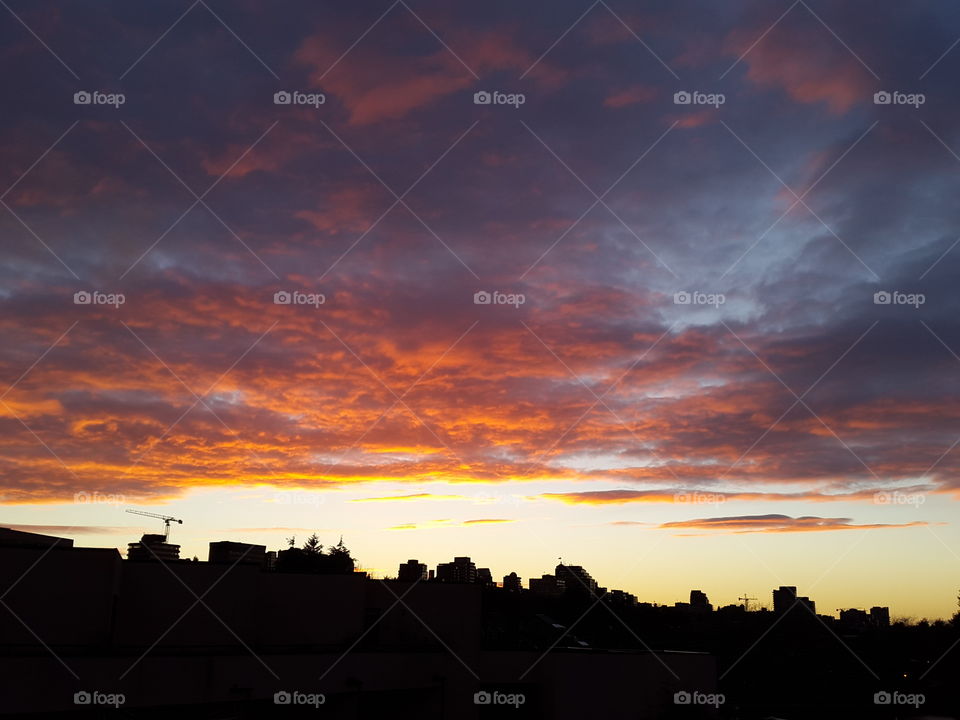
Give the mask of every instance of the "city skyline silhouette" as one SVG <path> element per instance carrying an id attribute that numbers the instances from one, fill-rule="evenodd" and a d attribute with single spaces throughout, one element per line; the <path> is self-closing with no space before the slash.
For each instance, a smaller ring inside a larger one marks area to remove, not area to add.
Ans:
<path id="1" fill-rule="evenodd" d="M 945 2 L 786 0 L 545 0 L 445 3 L 438 0 L 304 0 L 0 1 L 0 96 L 0 565 L 0 716 L 252 717 L 700 717 L 753 720 L 847 717 L 960 719 L 950 675 L 957 670 L 960 578 L 960 204 L 960 8 Z"/>

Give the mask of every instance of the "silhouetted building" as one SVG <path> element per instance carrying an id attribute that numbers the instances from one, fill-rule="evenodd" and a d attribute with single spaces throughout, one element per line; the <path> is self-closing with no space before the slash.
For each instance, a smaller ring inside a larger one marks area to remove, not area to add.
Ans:
<path id="1" fill-rule="evenodd" d="M 484 587 L 495 587 L 495 584 L 493 580 L 492 574 L 489 568 L 477 568 L 476 582 Z"/>
<path id="2" fill-rule="evenodd" d="M 42 548 L 46 548 L 52 546 L 63 548 L 73 547 L 73 540 L 71 539 L 14 530 L 9 528 L 0 527 L 0 546 L 7 547 Z"/>
<path id="3" fill-rule="evenodd" d="M 773 608 L 775 613 L 782 613 L 789 609 L 793 605 L 796 598 L 796 586 L 782 586 L 773 591 Z"/>
<path id="4" fill-rule="evenodd" d="M 451 583 L 468 583 L 472 584 L 477 582 L 477 570 L 475 565 L 469 557 L 455 557 L 452 562 L 439 564 L 436 571 L 436 580 L 440 582 Z"/>
<path id="5" fill-rule="evenodd" d="M 743 604 L 729 604 L 718 608 L 716 611 L 726 617 L 744 615 L 748 612 Z"/>
<path id="6" fill-rule="evenodd" d="M 604 599 L 612 604 L 633 607 L 637 606 L 637 599 L 635 595 L 626 592 L 615 588 L 604 595 Z"/>
<path id="7" fill-rule="evenodd" d="M 839 615 L 839 622 L 842 630 L 847 631 L 860 631 L 866 628 L 870 621 L 870 617 L 866 611 L 859 609 L 841 609 Z"/>
<path id="8" fill-rule="evenodd" d="M 872 624 L 877 627 L 889 627 L 890 623 L 890 613 L 888 607 L 883 607 L 875 606 L 870 608 L 870 619 Z"/>
<path id="9" fill-rule="evenodd" d="M 510 573 L 510 574 L 503 577 L 503 589 L 510 592 L 520 592 L 522 589 L 522 581 L 515 571 Z"/>
<path id="10" fill-rule="evenodd" d="M 416 582 L 426 580 L 428 576 L 426 564 L 422 563 L 415 559 L 410 559 L 405 563 L 400 565 L 398 569 L 398 580 L 409 582 Z"/>
<path id="11" fill-rule="evenodd" d="M 798 596 L 796 586 L 780 586 L 780 588 L 773 591 L 773 604 L 775 613 L 782 613 L 786 612 L 796 604 L 805 606 L 814 615 L 816 611 L 815 602 L 805 596 Z"/>
<path id="12" fill-rule="evenodd" d="M 265 565 L 266 550 L 265 546 L 230 541 L 209 542 L 208 561 L 212 563 L 231 563 L 257 565 L 261 566 Z"/>
<path id="13" fill-rule="evenodd" d="M 597 590 L 597 583 L 587 571 L 582 566 L 568 565 L 561 564 L 557 565 L 555 571 L 557 579 L 563 581 L 567 592 L 596 594 Z"/>
<path id="14" fill-rule="evenodd" d="M 713 609 L 707 595 L 703 592 L 699 590 L 691 590 L 690 595 L 690 608 L 693 610 L 707 612 L 711 612 Z"/>
<path id="15" fill-rule="evenodd" d="M 127 559 L 135 562 L 156 561 L 168 562 L 179 560 L 180 545 L 167 543 L 164 534 L 143 534 L 140 541 L 128 544 Z"/>
<path id="16" fill-rule="evenodd" d="M 565 590 L 565 582 L 554 575 L 545 574 L 540 578 L 531 578 L 529 581 L 529 588 L 532 594 L 552 597 L 562 595 Z"/>

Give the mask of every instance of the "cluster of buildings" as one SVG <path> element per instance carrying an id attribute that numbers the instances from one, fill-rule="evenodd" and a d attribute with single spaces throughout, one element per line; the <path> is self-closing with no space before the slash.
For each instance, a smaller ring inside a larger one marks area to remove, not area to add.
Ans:
<path id="1" fill-rule="evenodd" d="M 397 576 L 398 581 L 475 584 L 488 588 L 496 588 L 515 593 L 525 592 L 542 597 L 560 597 L 570 593 L 600 597 L 611 604 L 652 609 L 653 604 L 639 602 L 635 595 L 622 590 L 602 588 L 588 571 L 577 565 L 557 564 L 553 574 L 544 574 L 539 578 L 529 578 L 527 589 L 523 588 L 522 578 L 514 571 L 504 576 L 499 586 L 494 582 L 490 568 L 478 568 L 469 556 L 460 556 L 447 563 L 440 563 L 435 570 L 428 569 L 427 565 L 413 558 L 399 566 Z M 889 608 L 876 606 L 867 611 L 860 609 L 840 609 L 840 628 L 853 631 L 890 626 Z M 805 609 L 812 615 L 816 615 L 816 603 L 810 597 L 798 595 L 797 586 L 781 586 L 772 591 L 772 612 L 776 615 L 785 614 L 796 608 Z M 678 602 L 673 605 L 674 610 L 687 613 L 710 613 L 715 610 L 707 595 L 701 589 L 690 590 L 689 602 Z M 744 612 L 749 610 L 748 601 L 755 599 L 743 597 L 743 605 L 729 605 L 718 609 L 727 612 Z M 769 612 L 765 607 L 758 612 Z"/>
<path id="2" fill-rule="evenodd" d="M 464 557 L 436 568 L 433 582 L 404 583 L 373 580 L 340 564 L 331 569 L 313 560 L 339 560 L 337 547 L 322 554 L 310 548 L 291 548 L 268 554 L 263 546 L 227 541 L 210 543 L 207 561 L 179 559 L 179 548 L 162 535 L 147 535 L 129 546 L 126 560 L 116 548 L 75 547 L 71 539 L 0 528 L 0 585 L 4 605 L 0 617 L 0 676 L 4 677 L 3 714 L 65 717 L 90 697 L 124 698 L 123 715 L 158 717 L 163 710 L 192 719 L 273 717 L 278 697 L 323 697 L 324 718 L 388 717 L 489 718 L 486 698 L 523 697 L 522 709 L 509 708 L 512 717 L 614 717 L 626 707 L 641 717 L 665 717 L 674 709 L 677 692 L 717 692 L 716 659 L 710 652 L 632 649 L 609 646 L 600 640 L 585 643 L 554 617 L 521 609 L 508 617 L 489 612 L 488 602 L 503 599 L 502 591 L 487 592 L 491 574 Z M 579 569 L 562 566 L 553 579 L 568 586 L 590 577 Z M 490 638 L 501 621 L 521 632 L 507 644 Z M 426 568 L 414 561 L 403 566 L 404 578 L 422 579 Z M 521 579 L 512 572 L 502 585 L 520 593 Z"/>
<path id="3" fill-rule="evenodd" d="M 521 578 L 515 571 L 503 576 L 501 585 L 497 585 L 489 568 L 478 568 L 469 556 L 459 556 L 447 563 L 440 563 L 435 570 L 429 570 L 427 565 L 412 558 L 398 567 L 397 580 L 408 582 L 426 581 L 431 582 L 477 584 L 488 588 L 499 587 L 509 592 L 519 592 L 524 590 Z M 601 587 L 583 567 L 561 563 L 556 566 L 554 575 L 547 574 L 529 580 L 528 591 L 536 595 L 547 596 L 560 596 L 570 592 L 592 595 L 605 595 L 636 604 L 636 597 L 619 590 L 609 590 Z"/>

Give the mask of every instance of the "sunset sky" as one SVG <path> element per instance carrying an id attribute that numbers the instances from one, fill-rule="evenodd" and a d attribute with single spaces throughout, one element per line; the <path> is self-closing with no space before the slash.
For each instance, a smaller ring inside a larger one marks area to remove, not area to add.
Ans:
<path id="1" fill-rule="evenodd" d="M 431 565 L 468 554 L 499 578 L 513 570 L 525 579 L 551 571 L 558 559 L 585 566 L 602 585 L 671 605 L 699 587 L 718 605 L 747 594 L 769 604 L 771 588 L 787 583 L 817 601 L 819 611 L 889 604 L 892 616 L 945 617 L 956 611 L 960 577 L 960 282 L 960 8 L 941 2 L 571 1 L 454 3 L 424 0 L 316 3 L 208 0 L 135 3 L 7 0 L 0 10 L 3 97 L 0 229 L 0 524 L 70 537 L 81 545 L 122 547 L 163 525 L 123 512 L 131 507 L 184 519 L 172 532 L 185 555 L 205 558 L 209 540 L 234 539 L 281 547 L 288 536 L 346 542 L 364 569 L 382 577 L 410 557 Z M 478 91 L 521 102 L 477 104 Z M 275 303 L 276 293 L 299 293 L 300 304 Z M 477 304 L 478 291 L 515 302 Z M 102 93 L 88 105 L 75 102 L 77 92 Z M 282 91 L 302 94 L 288 105 L 274 102 Z"/>

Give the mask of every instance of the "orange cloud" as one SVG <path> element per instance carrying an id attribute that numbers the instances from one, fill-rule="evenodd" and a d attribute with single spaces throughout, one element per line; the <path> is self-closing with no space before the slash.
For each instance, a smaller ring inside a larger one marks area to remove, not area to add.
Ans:
<path id="1" fill-rule="evenodd" d="M 414 493 L 405 495 L 362 498 L 353 499 L 351 502 L 374 502 L 397 501 L 428 500 L 441 500 L 462 499 L 466 496 L 458 495 L 446 495 L 426 493 Z"/>
<path id="2" fill-rule="evenodd" d="M 600 333 L 589 318 L 637 307 L 616 290 L 587 292 L 582 304 L 562 303 L 555 313 L 530 316 L 528 325 L 563 359 L 560 363 L 523 325 L 486 320 L 452 346 L 466 328 L 456 313 L 426 317 L 382 296 L 391 290 L 366 277 L 330 288 L 323 310 L 275 305 L 271 297 L 280 286 L 206 285 L 201 293 L 184 290 L 172 275 L 173 293 L 148 287 L 130 289 L 127 304 L 117 310 L 71 305 L 69 288 L 56 289 L 31 311 L 30 321 L 0 314 L 0 331 L 36 359 L 75 321 L 83 321 L 3 398 L 2 493 L 5 503 L 70 502 L 76 492 L 115 494 L 143 503 L 175 498 L 190 488 L 218 485 L 321 489 L 389 481 L 411 483 L 577 482 L 602 480 L 626 489 L 546 494 L 544 498 L 571 503 L 676 502 L 674 495 L 695 488 L 723 500 L 870 501 L 872 493 L 887 490 L 811 415 L 799 408 L 767 432 L 791 401 L 788 394 L 736 341 L 698 327 L 667 335 L 644 362 L 643 372 L 622 373 L 659 336 L 659 332 Z M 867 460 L 871 469 L 901 492 L 922 493 L 948 489 L 957 461 L 946 455 L 926 484 L 904 487 L 943 453 L 942 429 L 960 421 L 960 409 L 946 403 L 863 397 L 841 405 L 817 404 L 818 416 Z M 803 364 L 821 348 L 806 340 L 800 348 L 781 341 L 775 365 Z M 10 354 L 0 369 L 4 377 L 17 378 L 30 363 Z M 600 406 L 571 370 L 599 394 L 616 384 Z M 916 439 L 909 448 L 890 440 L 907 432 Z M 788 492 L 767 487 L 785 482 L 797 488 Z M 295 283 L 308 289 L 312 279 L 305 273 Z M 726 476 L 734 491 L 716 482 Z M 747 339 L 764 353 L 761 339 Z"/>

